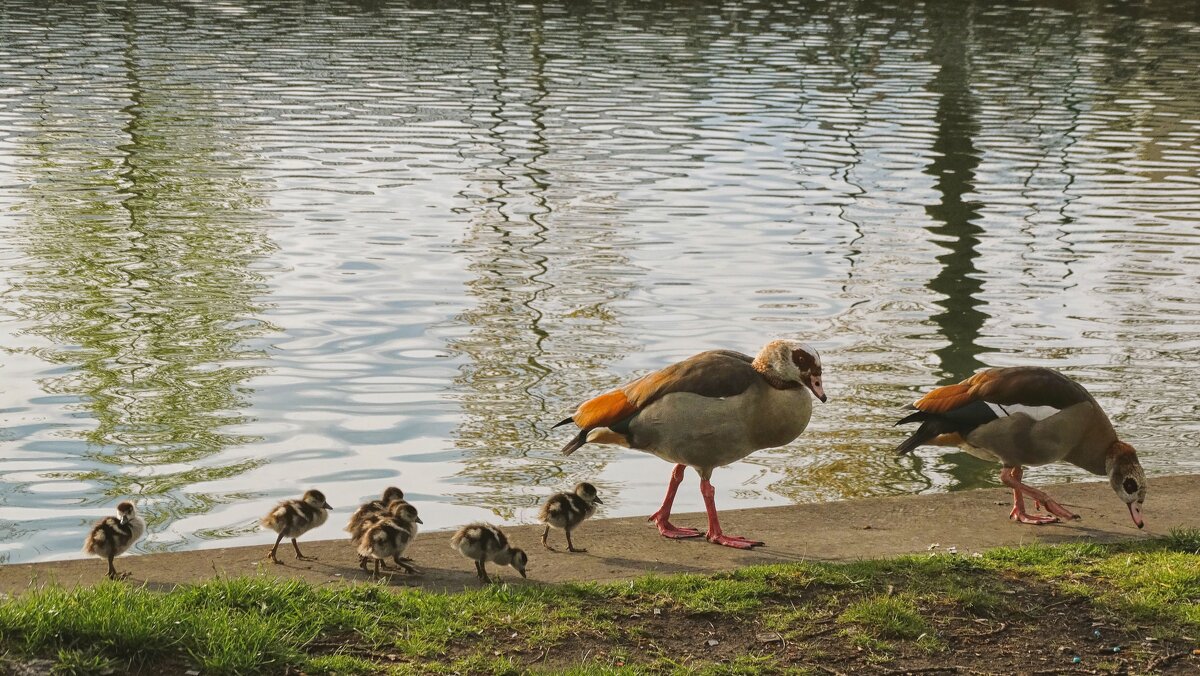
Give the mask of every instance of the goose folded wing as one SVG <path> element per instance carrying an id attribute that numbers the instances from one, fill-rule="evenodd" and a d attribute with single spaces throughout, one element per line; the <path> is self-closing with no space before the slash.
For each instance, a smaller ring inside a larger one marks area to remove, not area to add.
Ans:
<path id="1" fill-rule="evenodd" d="M 674 393 L 686 392 L 712 398 L 732 397 L 744 392 L 762 377 L 752 366 L 752 360 L 748 355 L 726 350 L 715 350 L 702 353 L 642 377 L 623 387 L 598 396 L 581 405 L 573 418 L 576 425 L 584 429 L 612 426 L 665 396 Z"/>
<path id="2" fill-rule="evenodd" d="M 928 413 L 945 413 L 969 406 L 977 401 L 1004 406 L 1015 405 L 1030 407 L 1047 407 L 1062 410 L 1074 404 L 1093 400 L 1084 388 L 1055 370 L 1038 367 L 1009 367 L 982 371 L 957 384 L 937 388 L 924 396 L 912 406 L 917 409 Z"/>

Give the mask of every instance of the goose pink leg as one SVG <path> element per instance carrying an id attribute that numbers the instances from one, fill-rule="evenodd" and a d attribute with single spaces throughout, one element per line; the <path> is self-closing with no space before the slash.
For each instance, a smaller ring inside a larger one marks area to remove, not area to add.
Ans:
<path id="1" fill-rule="evenodd" d="M 678 463 L 673 470 L 665 499 L 659 510 L 647 519 L 655 523 L 662 536 L 673 539 L 681 539 L 698 537 L 702 534 L 696 529 L 686 527 L 682 528 L 672 525 L 669 520 L 671 509 L 679 486 L 683 479 L 686 466 Z"/>
<path id="2" fill-rule="evenodd" d="M 706 477 L 701 479 L 701 493 L 704 500 L 708 516 L 708 530 L 705 536 L 709 542 L 740 549 L 750 549 L 755 546 L 760 546 L 766 544 L 761 541 L 752 540 L 738 536 L 724 535 L 721 529 L 717 515 L 714 498 L 715 490 Z"/>
<path id="3" fill-rule="evenodd" d="M 1023 470 L 1020 466 L 1013 468 L 1003 467 L 1000 476 L 1002 483 L 1012 488 L 1014 505 L 1009 517 L 1021 523 L 1032 524 L 1043 524 L 1056 522 L 1061 519 L 1072 520 L 1080 518 L 1066 509 L 1043 492 L 1022 483 Z M 1044 506 L 1052 515 L 1028 514 L 1025 510 L 1025 498 L 1026 494 L 1034 499 L 1036 508 L 1040 509 Z"/>

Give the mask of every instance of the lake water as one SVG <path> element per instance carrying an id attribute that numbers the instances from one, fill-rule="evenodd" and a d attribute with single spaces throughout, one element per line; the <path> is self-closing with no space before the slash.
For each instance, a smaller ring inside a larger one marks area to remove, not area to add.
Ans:
<path id="1" fill-rule="evenodd" d="M 531 523 L 541 498 L 585 478 L 599 485 L 607 516 L 650 514 L 661 501 L 670 466 L 654 457 L 603 445 L 559 456 L 571 432 L 549 429 L 584 397 L 706 348 L 755 352 L 769 337 L 800 337 L 822 350 L 829 399 L 800 440 L 715 473 L 720 508 L 996 486 L 996 468 L 954 451 L 895 458 L 898 410 L 922 391 L 992 365 L 1035 364 L 1059 368 L 1087 384 L 1154 475 L 1200 471 L 1200 411 L 1195 384 L 1200 355 L 1200 8 L 1195 2 L 809 2 L 489 4 L 271 1 L 59 3 L 7 0 L 0 20 L 0 562 L 76 557 L 87 525 L 133 495 L 151 523 L 141 552 L 271 542 L 255 523 L 273 502 L 318 485 L 339 510 L 315 537 L 336 537 L 352 506 L 391 483 L 404 487 L 431 529 L 477 519 Z M 1034 483 L 1093 478 L 1068 466 L 1030 470 Z M 676 509 L 701 510 L 695 474 L 689 473 Z"/>

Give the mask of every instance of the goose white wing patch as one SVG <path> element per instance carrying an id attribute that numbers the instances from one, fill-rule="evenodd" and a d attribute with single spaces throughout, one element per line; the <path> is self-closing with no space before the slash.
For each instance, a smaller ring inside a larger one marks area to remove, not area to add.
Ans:
<path id="1" fill-rule="evenodd" d="M 1007 405 L 1003 405 L 987 402 L 987 404 L 996 415 L 998 417 L 1006 417 L 1018 414 L 1024 414 L 1036 421 L 1044 420 L 1060 412 L 1060 409 L 1050 406 L 1030 406 L 1017 404 Z"/>

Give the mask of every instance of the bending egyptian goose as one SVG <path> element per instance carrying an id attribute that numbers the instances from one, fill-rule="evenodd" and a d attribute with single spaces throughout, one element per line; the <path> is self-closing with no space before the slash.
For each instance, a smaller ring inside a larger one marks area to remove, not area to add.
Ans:
<path id="1" fill-rule="evenodd" d="M 450 539 L 451 547 L 467 558 L 475 561 L 477 574 L 481 581 L 486 583 L 491 581 L 485 570 L 485 562 L 489 560 L 499 565 L 510 565 L 519 572 L 522 577 L 526 577 L 527 555 L 523 550 L 511 546 L 505 533 L 499 528 L 493 525 L 484 523 L 473 523 L 460 528 Z"/>
<path id="2" fill-rule="evenodd" d="M 387 515 L 377 519 L 363 531 L 358 542 L 357 552 L 360 558 L 360 567 L 366 572 L 368 559 L 374 561 L 373 576 L 378 576 L 382 560 L 390 558 L 410 575 L 418 572 L 415 568 L 408 564 L 402 554 L 417 535 L 417 524 L 423 524 L 414 506 L 401 500 L 391 502 Z"/>
<path id="3" fill-rule="evenodd" d="M 1135 526 L 1144 527 L 1141 509 L 1148 487 L 1134 447 L 1119 440 L 1108 417 L 1084 387 L 1055 370 L 1039 367 L 1011 367 L 987 369 L 957 384 L 936 388 L 908 407 L 917 410 L 895 424 L 921 422 L 920 428 L 895 449 L 902 455 L 921 445 L 958 446 L 976 457 L 1002 464 L 1001 481 L 1012 489 L 1014 505 L 1009 517 L 1023 523 L 1040 524 L 1079 518 L 1043 492 L 1022 483 L 1023 466 L 1065 461 L 1095 474 L 1107 474 L 1113 491 L 1125 502 Z M 1035 499 L 1035 508 L 1045 507 L 1051 515 L 1029 514 L 1025 512 L 1025 495 Z"/>
<path id="4" fill-rule="evenodd" d="M 807 426 L 812 412 L 810 392 L 823 402 L 827 400 L 821 381 L 822 369 L 818 353 L 806 344 L 792 340 L 775 340 L 766 344 L 755 358 L 734 351 L 722 350 L 703 352 L 580 404 L 575 413 L 555 426 L 574 423 L 581 432 L 561 450 L 567 456 L 588 442 L 620 444 L 676 463 L 662 507 L 650 517 L 664 537 L 679 539 L 702 535 L 697 529 L 674 527 L 669 520 L 671 507 L 686 466 L 694 467 L 701 476 L 701 491 L 708 517 L 708 541 L 746 550 L 763 542 L 724 534 L 719 525 L 710 478 L 714 469 L 737 461 L 757 450 L 785 445 L 798 437 Z"/>
<path id="5" fill-rule="evenodd" d="M 543 546 L 552 551 L 556 551 L 546 542 L 551 527 L 563 529 L 565 533 L 569 552 L 584 552 L 588 550 L 574 548 L 571 537 L 572 531 L 595 513 L 595 505 L 604 503 L 598 496 L 595 486 L 585 481 L 576 485 L 573 492 L 562 492 L 552 495 L 542 506 L 539 513 L 540 520 L 546 524 L 541 540 Z"/>
<path id="6" fill-rule="evenodd" d="M 290 538 L 296 553 L 296 558 L 300 560 L 315 560 L 315 557 L 305 557 L 298 547 L 297 538 L 307 532 L 324 524 L 328 516 L 328 510 L 332 509 L 321 491 L 312 489 L 305 492 L 301 499 L 285 500 L 280 502 L 260 520 L 261 525 L 279 534 L 267 557 L 276 564 L 281 563 L 276 555 L 278 546 L 284 537 Z"/>
<path id="7" fill-rule="evenodd" d="M 142 536 L 145 530 L 145 521 L 137 514 L 133 502 L 123 501 L 117 507 L 118 516 L 105 517 L 95 523 L 86 538 L 83 549 L 85 553 L 108 559 L 108 579 L 124 578 L 128 573 L 118 576 L 113 563 L 114 558 L 124 552 L 137 540 Z"/>

